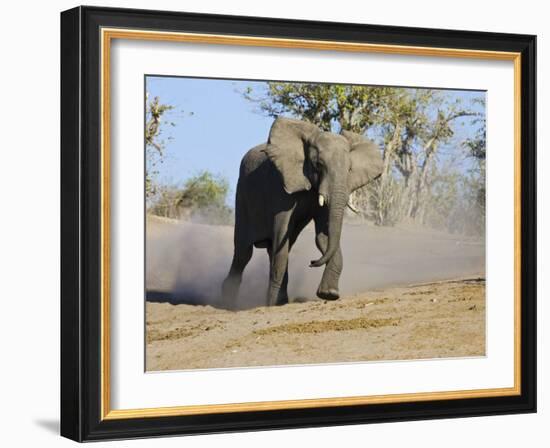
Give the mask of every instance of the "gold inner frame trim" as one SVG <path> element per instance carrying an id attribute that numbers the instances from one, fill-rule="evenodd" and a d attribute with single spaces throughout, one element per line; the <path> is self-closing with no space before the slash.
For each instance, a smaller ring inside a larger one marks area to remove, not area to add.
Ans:
<path id="1" fill-rule="evenodd" d="M 409 46 L 297 39 L 291 39 L 188 33 L 150 31 L 130 29 L 101 28 L 101 230 L 101 373 L 101 400 L 100 411 L 102 420 L 193 415 L 236 412 L 295 409 L 421 401 L 510 396 L 521 394 L 521 246 L 521 53 L 448 48 Z M 514 282 L 514 387 L 450 391 L 361 396 L 254 402 L 127 409 L 111 409 L 110 368 L 110 203 L 110 49 L 112 39 L 120 39 L 263 47 L 391 54 L 431 57 L 447 57 L 513 61 L 514 65 Z"/>

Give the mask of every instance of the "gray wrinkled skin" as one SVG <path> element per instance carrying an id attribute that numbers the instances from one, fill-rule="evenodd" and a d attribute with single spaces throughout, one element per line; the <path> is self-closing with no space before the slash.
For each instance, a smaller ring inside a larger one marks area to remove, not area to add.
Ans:
<path id="1" fill-rule="evenodd" d="M 323 131 L 313 124 L 303 121 L 280 117 L 273 122 L 268 141 L 249 150 L 242 159 L 236 194 L 235 214 L 234 253 L 231 267 L 222 287 L 223 298 L 230 303 L 236 299 L 244 268 L 252 257 L 253 247 L 266 248 L 270 262 L 270 274 L 266 305 L 270 306 L 288 303 L 287 287 L 288 281 L 288 255 L 300 232 L 313 220 L 315 225 L 316 245 L 322 255 L 320 259 L 311 262 L 312 268 L 326 265 L 317 292 L 318 297 L 329 300 L 339 299 L 338 284 L 343 265 L 340 241 L 344 211 L 350 194 L 381 174 L 383 163 L 380 151 L 376 144 L 360 135 L 344 130 L 341 135 Z"/>

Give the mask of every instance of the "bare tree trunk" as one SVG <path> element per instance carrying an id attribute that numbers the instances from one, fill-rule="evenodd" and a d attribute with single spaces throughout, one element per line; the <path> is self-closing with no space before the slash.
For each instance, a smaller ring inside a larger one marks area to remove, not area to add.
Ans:
<path id="1" fill-rule="evenodd" d="M 409 214 L 409 217 L 420 222 L 420 220 L 423 216 L 423 208 L 425 207 L 425 203 L 427 186 L 427 179 L 430 165 L 436 150 L 435 138 L 430 139 L 425 147 L 425 157 L 421 168 L 417 178 L 413 196 L 411 199 L 411 206 Z"/>
<path id="2" fill-rule="evenodd" d="M 401 136 L 400 136 L 402 128 L 399 122 L 397 123 L 394 130 L 393 136 L 384 149 L 383 160 L 384 163 L 377 194 L 378 196 L 378 218 L 376 224 L 383 225 L 387 223 L 391 199 L 391 195 L 389 190 L 390 186 L 392 168 L 395 161 L 397 150 L 401 141 Z"/>

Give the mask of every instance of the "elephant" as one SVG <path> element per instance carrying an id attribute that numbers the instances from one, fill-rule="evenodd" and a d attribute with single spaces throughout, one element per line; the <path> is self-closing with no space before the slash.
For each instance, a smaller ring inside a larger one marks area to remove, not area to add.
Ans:
<path id="1" fill-rule="evenodd" d="M 222 285 L 222 298 L 226 304 L 236 300 L 244 269 L 253 255 L 253 247 L 267 249 L 270 269 L 266 306 L 281 305 L 288 303 L 288 255 L 301 231 L 313 220 L 315 228 L 315 243 L 321 254 L 320 258 L 311 262 L 311 268 L 326 265 L 317 292 L 318 297 L 327 300 L 339 299 L 339 279 L 344 265 L 340 243 L 344 213 L 351 193 L 382 175 L 383 161 L 378 145 L 360 135 L 343 129 L 340 134 L 324 131 L 310 122 L 280 116 L 275 119 L 269 132 L 268 141 L 249 150 L 242 159 L 236 191 L 235 208 L 234 252 L 230 270 Z"/>

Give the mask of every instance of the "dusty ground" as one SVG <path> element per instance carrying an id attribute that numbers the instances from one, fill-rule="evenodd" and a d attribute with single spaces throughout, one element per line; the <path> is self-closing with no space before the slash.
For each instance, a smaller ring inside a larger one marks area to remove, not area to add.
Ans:
<path id="1" fill-rule="evenodd" d="M 233 228 L 228 226 L 213 226 L 174 221 L 149 216 L 147 223 L 146 283 L 148 300 L 176 303 L 211 305 L 216 307 L 244 309 L 264 305 L 268 276 L 268 257 L 265 249 L 255 249 L 252 259 L 245 269 L 239 297 L 235 303 L 221 303 L 219 294 L 222 282 L 229 268 L 233 252 Z M 482 240 L 415 228 L 362 225 L 347 222 L 344 226 L 341 243 L 344 260 L 344 268 L 340 281 L 340 292 L 342 297 L 381 288 L 485 275 L 485 246 Z M 320 255 L 315 246 L 313 225 L 305 228 L 292 249 L 289 259 L 289 297 L 314 298 L 324 268 L 309 268 L 309 262 Z"/>
<path id="2" fill-rule="evenodd" d="M 343 298 L 335 302 L 312 301 L 273 308 L 263 307 L 239 311 L 230 311 L 207 306 L 161 303 L 147 303 L 147 333 L 146 370 L 164 370 L 342 362 L 474 356 L 485 355 L 485 283 L 483 279 L 473 278 L 466 280 L 449 281 L 423 285 L 375 290 Z"/>
<path id="3" fill-rule="evenodd" d="M 239 299 L 233 303 L 224 303 L 220 297 L 220 287 L 229 267 L 232 254 L 232 227 L 177 222 L 148 216 L 146 234 L 146 370 L 210 368 L 380 360 L 415 359 L 446 357 L 479 356 L 485 354 L 485 246 L 483 240 L 412 228 L 391 228 L 347 223 L 343 229 L 342 243 L 344 270 L 340 282 L 341 299 L 332 303 L 315 299 L 315 292 L 323 270 L 308 268 L 309 260 L 318 258 L 312 228 L 306 228 L 291 251 L 289 265 L 289 306 L 264 308 L 268 274 L 266 250 L 257 250 L 245 271 Z"/>

